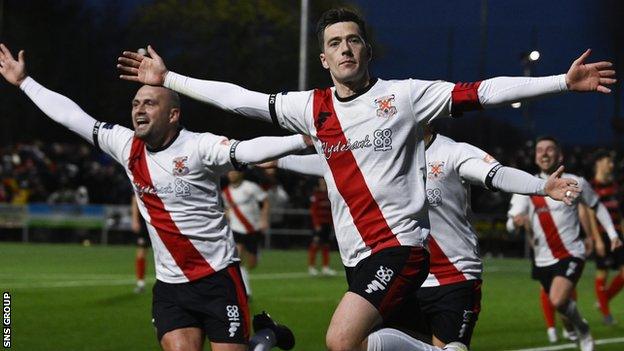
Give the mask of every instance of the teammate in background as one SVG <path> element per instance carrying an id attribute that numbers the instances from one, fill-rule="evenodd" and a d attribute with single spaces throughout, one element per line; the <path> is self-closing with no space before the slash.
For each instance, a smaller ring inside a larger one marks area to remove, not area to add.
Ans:
<path id="1" fill-rule="evenodd" d="M 426 190 L 431 228 L 429 239 L 430 261 L 429 275 L 418 292 L 407 301 L 400 311 L 386 321 L 386 325 L 413 331 L 426 337 L 426 341 L 440 348 L 455 341 L 469 346 L 475 325 L 480 311 L 482 264 L 479 254 L 478 237 L 470 222 L 471 213 L 470 198 L 470 184 L 476 184 L 494 191 L 498 190 L 528 194 L 548 195 L 554 199 L 563 200 L 570 204 L 579 195 L 575 180 L 558 178 L 563 168 L 546 181 L 514 168 L 504 167 L 484 151 L 467 143 L 458 143 L 444 136 L 431 133 L 430 128 L 426 128 L 424 138 L 426 142 L 427 174 Z M 317 155 L 289 156 L 261 165 L 262 167 L 273 166 L 309 175 L 322 176 L 328 171 Z"/>
<path id="2" fill-rule="evenodd" d="M 546 332 L 549 343 L 556 343 L 558 339 L 555 321 L 555 309 L 543 287 L 540 284 L 540 303 L 547 328 Z M 589 208 L 580 202 L 578 205 L 579 219 L 584 237 L 585 251 L 585 257 L 588 257 L 593 251 L 593 240 L 591 234 L 592 228 L 589 216 Z M 567 319 L 562 318 L 562 337 L 571 341 L 576 342 L 578 337 L 574 328 Z M 533 259 L 532 260 L 532 279 L 540 281 L 539 279 Z M 525 223 L 525 232 L 532 236 L 531 228 L 527 220 Z M 572 299 L 578 302 L 576 289 L 572 291 Z M 533 239 L 531 236 L 530 242 L 533 246 Z"/>
<path id="3" fill-rule="evenodd" d="M 167 70 L 162 58 L 148 45 L 149 58 L 127 51 L 119 59 L 118 68 L 123 71 L 121 79 L 166 87 L 235 113 L 272 122 L 281 128 L 311 136 L 317 152 L 322 155 L 329 170 L 325 176 L 332 205 L 332 216 L 343 263 L 347 268 L 348 291 L 343 297 L 332 317 L 326 337 L 326 344 L 330 350 L 423 350 L 431 347 L 394 329 L 376 330 L 426 278 L 429 267 L 429 254 L 424 247 L 429 231 L 424 182 L 425 156 L 422 126 L 435 118 L 452 115 L 457 117 L 466 111 L 505 105 L 517 101 L 568 91 L 586 91 L 611 92 L 605 85 L 615 82 L 610 62 L 584 64 L 591 51 L 584 52 L 571 66 L 567 74 L 540 78 L 518 77 L 500 77 L 473 83 L 454 83 L 411 79 L 401 80 L 385 80 L 370 77 L 368 65 L 373 56 L 363 19 L 355 13 L 344 9 L 332 9 L 323 14 L 317 25 L 321 63 L 329 72 L 335 87 L 301 92 L 292 92 L 269 95 L 247 90 L 233 84 L 189 78 Z M 459 350 L 467 348 L 457 343 L 445 348 Z M 367 287 L 374 282 L 385 288 L 373 290 Z"/>
<path id="4" fill-rule="evenodd" d="M 258 260 L 258 247 L 259 241 L 269 228 L 269 218 L 270 206 L 267 193 L 255 183 L 250 181 L 244 180 L 244 174 L 239 171 L 230 171 L 227 175 L 229 182 L 227 186 L 223 189 L 222 194 L 225 202 L 226 214 L 233 232 L 234 238 L 241 260 L 241 272 L 248 298 L 252 293 L 248 271 L 253 270 L 257 266 Z"/>
<path id="5" fill-rule="evenodd" d="M 261 186 L 267 193 L 271 209 L 270 214 L 270 228 L 283 226 L 284 216 L 283 210 L 289 207 L 290 197 L 277 177 L 275 169 L 265 169 L 265 181 L 261 183 Z"/>
<path id="6" fill-rule="evenodd" d="M 603 324 L 610 325 L 615 323 L 609 307 L 609 301 L 624 287 L 624 247 L 620 247 L 612 251 L 609 238 L 605 229 L 592 218 L 594 225 L 593 237 L 595 242 L 596 261 L 595 291 L 598 301 L 599 308 L 603 316 Z M 594 177 L 591 184 L 598 195 L 602 204 L 607 208 L 620 240 L 624 240 L 621 235 L 624 227 L 624 216 L 622 216 L 622 194 L 618 184 L 614 179 L 614 164 L 613 155 L 605 151 L 600 151 L 595 155 L 594 168 Z M 609 269 L 617 270 L 617 274 L 607 288 L 608 273 Z"/>
<path id="7" fill-rule="evenodd" d="M 246 351 L 250 332 L 250 319 L 248 305 L 241 277 L 233 239 L 218 196 L 220 175 L 240 164 L 261 162 L 305 148 L 306 143 L 301 136 L 281 137 L 265 137 L 239 142 L 209 133 L 193 133 L 181 127 L 179 98 L 176 93 L 163 87 L 143 86 L 138 90 L 133 100 L 131 113 L 134 130 L 93 119 L 71 100 L 42 86 L 26 74 L 24 52 L 20 51 L 16 61 L 4 44 L 0 44 L 0 74 L 10 83 L 18 87 L 47 115 L 111 156 L 123 166 L 133 185 L 139 209 L 146 222 L 155 253 L 156 281 L 153 291 L 153 318 L 159 342 L 165 351 L 184 350 L 201 351 L 207 336 L 214 351 Z"/>
<path id="8" fill-rule="evenodd" d="M 531 225 L 535 251 L 534 258 L 535 266 L 535 275 L 548 295 L 551 302 L 557 311 L 573 325 L 578 335 L 579 346 L 582 351 L 594 350 L 594 343 L 588 323 L 582 318 L 572 297 L 572 293 L 581 275 L 585 260 L 585 245 L 580 235 L 578 206 L 568 206 L 542 197 L 518 195 L 514 194 L 511 200 L 511 206 L 508 212 L 508 221 L 507 226 L 509 230 L 526 225 L 527 221 Z M 564 158 L 558 141 L 551 137 L 542 137 L 537 140 L 535 148 L 535 162 L 541 172 L 539 176 L 543 178 L 550 177 L 560 166 Z M 564 173 L 564 177 L 576 178 L 581 189 L 580 201 L 589 207 L 591 212 L 596 211 L 596 215 L 607 231 L 614 249 L 622 244 L 618 238 L 606 208 L 601 204 L 597 195 L 584 178 Z"/>
<path id="9" fill-rule="evenodd" d="M 327 193 L 327 187 L 324 179 L 319 177 L 310 199 L 310 212 L 313 229 L 313 237 L 308 249 L 308 273 L 313 276 L 319 275 L 319 271 L 316 267 L 316 255 L 320 247 L 322 255 L 322 266 L 321 273 L 324 275 L 333 276 L 337 273 L 329 266 L 330 262 L 330 238 L 333 231 L 331 211 L 331 205 Z"/>
<path id="10" fill-rule="evenodd" d="M 140 293 L 144 292 L 145 288 L 146 253 L 150 243 L 147 228 L 140 214 L 136 198 L 134 195 L 131 199 L 131 227 L 132 231 L 137 237 L 137 248 L 135 258 L 135 263 L 136 285 L 134 291 L 136 293 Z"/>

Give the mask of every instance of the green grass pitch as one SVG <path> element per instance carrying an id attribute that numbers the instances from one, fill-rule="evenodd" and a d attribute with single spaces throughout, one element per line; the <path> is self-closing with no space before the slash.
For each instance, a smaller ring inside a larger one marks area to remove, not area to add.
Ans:
<path id="1" fill-rule="evenodd" d="M 11 294 L 11 350 L 159 350 L 151 322 L 151 291 L 138 295 L 133 293 L 134 275 L 134 248 L 126 246 L 93 246 L 37 244 L 4 244 L 0 245 L 0 289 Z M 251 303 L 252 314 L 265 309 L 274 317 L 292 328 L 297 338 L 296 350 L 323 350 L 325 331 L 333 311 L 346 288 L 344 277 L 309 277 L 306 273 L 306 253 L 302 251 L 273 251 L 262 251 L 260 265 L 252 274 L 253 299 Z M 485 262 L 482 309 L 473 339 L 472 349 L 477 351 L 494 350 L 512 350 L 548 346 L 543 322 L 539 306 L 537 283 L 529 279 L 529 262 L 517 259 L 490 259 Z M 612 303 L 613 315 L 621 323 L 610 327 L 602 325 L 600 315 L 594 307 L 593 279 L 594 264 L 588 263 L 578 289 L 581 312 L 589 321 L 596 339 L 612 339 L 624 336 L 624 293 L 616 297 Z M 624 340 L 614 343 L 598 345 L 597 350 L 624 350 Z M 338 258 L 334 253 L 332 263 L 335 269 L 342 273 Z M 148 264 L 148 277 L 153 276 L 153 264 L 150 256 Z"/>

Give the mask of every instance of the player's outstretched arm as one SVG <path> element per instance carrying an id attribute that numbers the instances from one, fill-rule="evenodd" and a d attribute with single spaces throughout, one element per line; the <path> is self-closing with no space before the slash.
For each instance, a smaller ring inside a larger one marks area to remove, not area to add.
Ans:
<path id="1" fill-rule="evenodd" d="M 277 160 L 276 167 L 282 169 L 291 171 L 306 175 L 310 175 L 319 177 L 323 177 L 327 170 L 327 167 L 318 154 L 311 154 L 309 155 L 291 155 Z"/>
<path id="2" fill-rule="evenodd" d="M 17 61 L 13 56 L 10 51 L 4 44 L 0 44 L 0 74 L 10 83 L 21 88 L 31 100 L 48 116 L 52 119 L 73 131 L 88 141 L 92 143 L 92 135 L 93 127 L 97 121 L 87 114 L 76 104 L 66 97 L 47 89 L 28 76 L 26 72 L 25 56 L 23 50 L 19 51 Z"/>
<path id="3" fill-rule="evenodd" d="M 152 85 L 161 85 L 182 94 L 225 110 L 245 116 L 271 122 L 269 107 L 269 95 L 248 90 L 234 84 L 207 80 L 195 79 L 172 72 L 168 70 L 163 60 L 149 44 L 147 48 L 149 56 L 142 55 L 131 51 L 124 51 L 118 59 L 117 67 L 124 73 L 120 75 L 121 79 Z"/>
<path id="4" fill-rule="evenodd" d="M 256 165 L 258 168 L 269 169 L 278 168 L 306 175 L 321 177 L 323 177 L 327 167 L 324 163 L 322 163 L 317 154 L 312 154 L 308 155 L 291 155 L 275 160 Z"/>
<path id="5" fill-rule="evenodd" d="M 485 80 L 477 84 L 468 85 L 463 89 L 474 90 L 473 95 L 478 97 L 478 104 L 473 106 L 479 106 L 485 108 L 497 107 L 520 101 L 543 97 L 568 91 L 610 93 L 610 89 L 607 86 L 616 82 L 615 75 L 611 62 L 604 61 L 592 63 L 585 63 L 592 50 L 588 50 L 573 62 L 566 74 L 543 77 L 498 77 Z M 453 92 L 453 109 L 458 101 L 457 96 L 461 97 L 468 94 L 461 91 L 463 85 L 457 85 Z"/>
<path id="6" fill-rule="evenodd" d="M 493 190 L 499 190 L 510 193 L 526 195 L 545 195 L 550 197 L 555 200 L 562 201 L 568 205 L 571 205 L 581 192 L 576 180 L 567 178 L 560 178 L 564 168 L 562 166 L 546 180 L 541 179 L 521 170 L 515 168 L 502 166 L 501 164 L 494 165 L 477 158 L 471 158 L 461 164 L 459 171 L 462 178 L 474 183 L 483 185 Z"/>
<path id="7" fill-rule="evenodd" d="M 301 135 L 294 135 L 285 137 L 260 137 L 248 140 L 237 142 L 230 147 L 229 151 L 233 162 L 247 164 L 255 164 L 277 159 L 290 154 L 303 150 L 309 146 L 311 142 L 309 137 Z"/>

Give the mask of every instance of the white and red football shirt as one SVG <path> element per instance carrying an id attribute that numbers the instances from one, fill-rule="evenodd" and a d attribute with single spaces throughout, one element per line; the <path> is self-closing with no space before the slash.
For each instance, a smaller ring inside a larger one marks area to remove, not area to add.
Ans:
<path id="1" fill-rule="evenodd" d="M 450 138 L 440 135 L 435 135 L 426 150 L 427 170 L 426 193 L 429 206 L 429 217 L 431 230 L 428 242 L 430 254 L 430 272 L 422 287 L 430 287 L 451 284 L 467 280 L 480 279 L 482 274 L 482 262 L 479 254 L 478 237 L 471 223 L 470 186 L 465 168 L 466 162 L 470 160 L 479 160 L 479 167 L 473 167 L 470 172 L 473 176 L 471 183 L 485 186 L 485 182 L 489 172 L 500 164 L 484 151 L 469 144 L 456 142 Z"/>
<path id="2" fill-rule="evenodd" d="M 449 116 L 457 100 L 453 91 L 456 84 L 441 81 L 401 80 L 388 81 L 376 79 L 364 91 L 343 100 L 335 95 L 335 88 L 319 89 L 312 91 L 283 93 L 269 96 L 269 108 L 273 121 L 283 128 L 311 136 L 318 154 L 323 155 L 329 170 L 325 177 L 332 208 L 334 226 L 343 264 L 348 267 L 353 267 L 362 259 L 382 249 L 397 246 L 424 246 L 428 234 L 429 223 L 425 204 L 425 149 L 422 125 L 439 116 Z M 475 89 L 470 103 L 479 102 Z"/>
<path id="3" fill-rule="evenodd" d="M 233 231 L 243 234 L 250 234 L 260 230 L 261 214 L 260 202 L 264 201 L 268 197 L 267 192 L 251 181 L 243 180 L 237 187 L 230 185 L 223 189 L 223 197 L 225 202 L 230 225 Z"/>
<path id="4" fill-rule="evenodd" d="M 530 196 L 514 194 L 511 199 L 508 217 L 512 218 L 518 215 L 528 215 L 530 220 L 534 243 L 534 258 L 536 266 L 541 267 L 553 265 L 562 259 L 569 257 L 585 258 L 585 247 L 580 235 L 578 208 L 577 204 L 569 206 L 562 202 L 541 196 Z M 560 177 L 576 179 L 582 191 L 579 201 L 592 208 L 598 204 L 599 198 L 584 178 L 570 174 L 565 173 Z M 540 178 L 547 179 L 546 174 L 539 174 Z"/>
<path id="5" fill-rule="evenodd" d="M 220 270 L 237 260 L 233 238 L 225 217 L 220 197 L 220 176 L 233 168 L 229 154 L 230 150 L 228 138 L 207 133 L 195 133 L 182 129 L 172 143 L 157 150 L 149 150 L 141 140 L 134 137 L 133 130 L 117 125 L 97 123 L 94 132 L 95 144 L 121 164 L 132 182 L 141 214 L 145 220 L 153 247 L 157 279 L 169 283 L 180 283 L 196 280 Z"/>

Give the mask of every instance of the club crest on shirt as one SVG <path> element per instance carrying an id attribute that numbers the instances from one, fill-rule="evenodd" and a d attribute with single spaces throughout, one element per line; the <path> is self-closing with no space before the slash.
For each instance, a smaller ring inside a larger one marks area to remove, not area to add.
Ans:
<path id="1" fill-rule="evenodd" d="M 428 174 L 427 176 L 429 180 L 432 180 L 437 179 L 443 176 L 444 172 L 444 168 L 445 162 L 443 161 L 431 161 L 433 162 L 428 162 L 429 170 Z"/>
<path id="2" fill-rule="evenodd" d="M 181 156 L 179 157 L 175 157 L 173 160 L 173 174 L 176 176 L 183 176 L 188 174 L 190 170 L 189 169 L 186 164 L 187 160 L 188 160 L 188 156 Z"/>
<path id="3" fill-rule="evenodd" d="M 393 104 L 395 100 L 395 95 L 393 94 L 391 95 L 385 96 L 375 99 L 374 101 L 378 108 L 377 107 L 376 113 L 378 117 L 385 118 L 389 118 L 397 113 L 397 108 Z"/>

